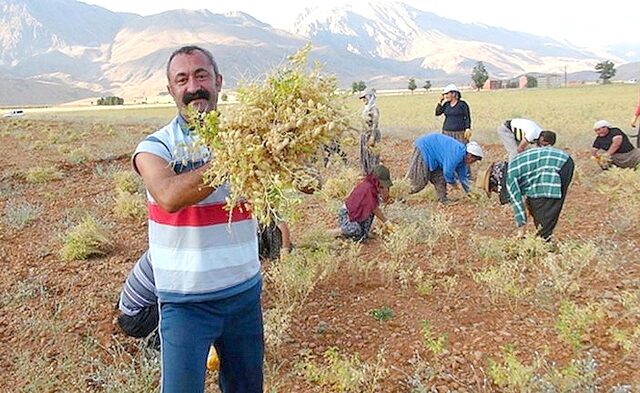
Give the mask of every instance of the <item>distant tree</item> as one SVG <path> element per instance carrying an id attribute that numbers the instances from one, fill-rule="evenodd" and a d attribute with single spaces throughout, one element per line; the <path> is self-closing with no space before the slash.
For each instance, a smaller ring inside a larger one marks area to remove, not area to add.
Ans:
<path id="1" fill-rule="evenodd" d="M 417 85 L 414 78 L 410 78 L 408 84 L 408 88 L 411 92 L 413 94 L 417 87 Z"/>
<path id="2" fill-rule="evenodd" d="M 428 91 L 431 88 L 432 84 L 430 80 L 427 80 L 423 86 L 424 89 Z"/>
<path id="3" fill-rule="evenodd" d="M 485 83 L 489 79 L 489 75 L 482 61 L 478 61 L 474 67 L 472 71 L 471 78 L 475 85 L 478 90 L 482 89 Z"/>
<path id="4" fill-rule="evenodd" d="M 106 97 L 102 97 L 97 100 L 96 104 L 99 105 L 123 105 L 124 103 L 124 99 L 120 97 L 114 96 L 110 96 Z"/>
<path id="5" fill-rule="evenodd" d="M 534 76 L 527 75 L 527 79 L 526 86 L 528 88 L 535 88 L 538 86 L 538 82 L 537 78 L 533 77 Z"/>
<path id="6" fill-rule="evenodd" d="M 367 86 L 366 85 L 364 81 L 360 80 L 361 81 L 353 82 L 352 85 L 352 93 L 355 93 L 360 92 L 365 90 Z"/>
<path id="7" fill-rule="evenodd" d="M 226 93 L 222 93 L 221 97 L 221 101 L 225 102 L 228 101 L 228 95 Z"/>
<path id="8" fill-rule="evenodd" d="M 602 84 L 609 84 L 611 79 L 616 73 L 615 64 L 608 60 L 596 64 L 595 69 L 600 75 L 600 79 L 602 79 Z"/>

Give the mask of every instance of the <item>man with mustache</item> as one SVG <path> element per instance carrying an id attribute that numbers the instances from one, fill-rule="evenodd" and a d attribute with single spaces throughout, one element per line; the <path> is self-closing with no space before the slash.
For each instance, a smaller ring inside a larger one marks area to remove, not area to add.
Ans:
<path id="1" fill-rule="evenodd" d="M 178 114 L 169 124 L 146 138 L 137 146 L 132 159 L 134 170 L 141 175 L 147 191 L 149 220 L 149 258 L 152 264 L 160 317 L 161 363 L 162 372 L 161 389 L 163 393 L 182 392 L 204 392 L 205 366 L 210 344 L 214 345 L 220 357 L 219 385 L 222 392 L 262 392 L 264 347 L 261 302 L 261 281 L 257 239 L 257 222 L 246 210 L 234 209 L 232 218 L 224 207 L 229 190 L 226 184 L 215 189 L 204 185 L 202 176 L 209 166 L 210 152 L 198 140 L 189 127 L 189 117 L 193 110 L 201 113 L 216 110 L 218 97 L 222 84 L 222 77 L 210 52 L 197 46 L 185 46 L 172 53 L 167 64 L 168 89 L 178 109 Z"/>

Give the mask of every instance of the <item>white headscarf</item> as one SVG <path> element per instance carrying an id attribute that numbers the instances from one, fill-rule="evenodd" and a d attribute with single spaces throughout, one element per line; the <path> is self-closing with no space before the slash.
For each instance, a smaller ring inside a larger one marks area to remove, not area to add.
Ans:
<path id="1" fill-rule="evenodd" d="M 364 107 L 362 112 L 363 116 L 365 116 L 369 114 L 376 106 L 376 98 L 375 94 L 376 90 L 372 88 L 373 89 L 368 89 L 364 94 L 359 97 L 363 98 L 367 98 L 367 102 Z"/>

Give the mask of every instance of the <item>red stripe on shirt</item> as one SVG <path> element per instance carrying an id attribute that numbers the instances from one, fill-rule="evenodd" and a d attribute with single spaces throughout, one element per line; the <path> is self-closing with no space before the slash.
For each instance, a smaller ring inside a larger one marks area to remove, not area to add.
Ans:
<path id="1" fill-rule="evenodd" d="M 188 206 L 174 213 L 170 213 L 160 207 L 159 205 L 148 202 L 147 207 L 150 220 L 160 224 L 179 227 L 184 226 L 191 226 L 196 227 L 223 224 L 251 219 L 252 217 L 245 204 L 239 204 L 233 211 L 233 215 L 231 221 L 229 221 L 229 211 L 225 210 L 225 203 L 216 204 Z"/>

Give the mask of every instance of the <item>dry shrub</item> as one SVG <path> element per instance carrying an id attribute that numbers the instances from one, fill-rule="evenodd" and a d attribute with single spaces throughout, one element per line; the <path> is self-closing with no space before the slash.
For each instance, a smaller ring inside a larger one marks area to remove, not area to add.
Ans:
<path id="1" fill-rule="evenodd" d="M 62 259 L 67 261 L 72 260 L 83 260 L 93 256 L 98 256 L 105 255 L 112 247 L 111 235 L 107 227 L 91 216 L 86 216 L 80 223 L 69 231 L 65 238 L 61 254 Z"/>
<path id="2" fill-rule="evenodd" d="M 326 202 L 335 201 L 343 202 L 350 193 L 359 180 L 360 176 L 359 172 L 354 168 L 343 166 L 338 172 L 334 174 L 325 181 L 321 190 L 316 194 Z"/>
<path id="3" fill-rule="evenodd" d="M 41 184 L 53 180 L 58 180 L 62 178 L 62 173 L 54 167 L 34 167 L 27 170 L 25 174 L 25 178 L 28 182 L 33 183 Z"/>
<path id="4" fill-rule="evenodd" d="M 131 219 L 140 220 L 146 217 L 147 212 L 146 207 L 146 202 L 143 196 L 137 193 L 133 194 L 126 192 L 119 192 L 116 197 L 113 211 L 116 216 L 122 219 Z"/>
<path id="5" fill-rule="evenodd" d="M 408 197 L 412 187 L 410 181 L 406 178 L 394 181 L 393 185 L 390 189 L 390 196 L 395 200 L 404 200 Z"/>
<path id="6" fill-rule="evenodd" d="M 40 204 L 31 204 L 27 202 L 14 203 L 13 201 L 9 201 L 5 206 L 3 220 L 8 227 L 13 229 L 20 230 L 26 227 L 37 219 L 41 214 L 43 209 Z"/>
<path id="7" fill-rule="evenodd" d="M 607 197 L 609 201 L 609 210 L 612 217 L 608 221 L 615 231 L 623 233 L 638 226 L 637 213 L 637 208 L 640 204 L 640 171 L 636 170 L 613 167 L 607 171 L 602 172 L 597 178 L 597 182 L 596 190 Z"/>
<path id="8" fill-rule="evenodd" d="M 363 362 L 357 353 L 350 356 L 340 354 L 337 347 L 331 347 L 324 352 L 322 362 L 316 361 L 313 356 L 308 355 L 305 360 L 297 365 L 298 372 L 303 375 L 308 382 L 322 387 L 323 391 L 364 393 L 380 391 L 380 384 L 389 373 L 389 369 L 385 366 L 385 349 L 380 350 L 373 362 Z"/>
<path id="9" fill-rule="evenodd" d="M 131 171 L 117 171 L 112 175 L 115 188 L 117 192 L 121 193 L 123 192 L 131 194 L 142 193 L 143 189 L 142 183 L 139 177 Z"/>

